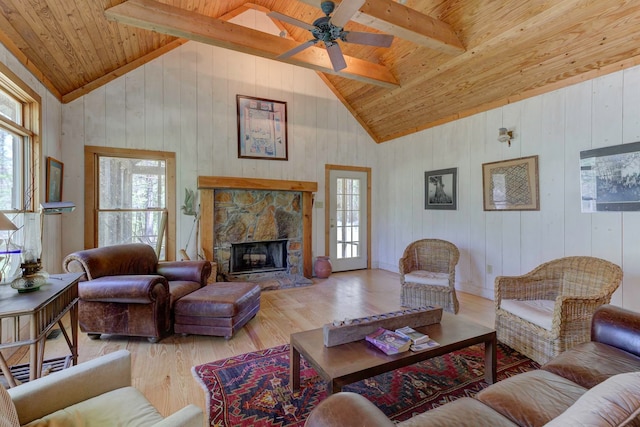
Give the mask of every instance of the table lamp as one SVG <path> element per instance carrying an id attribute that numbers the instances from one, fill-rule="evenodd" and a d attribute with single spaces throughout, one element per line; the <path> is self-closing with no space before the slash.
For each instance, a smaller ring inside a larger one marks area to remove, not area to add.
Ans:
<path id="1" fill-rule="evenodd" d="M 7 262 L 3 262 L 5 258 L 14 253 L 19 253 L 19 249 L 13 250 L 10 240 L 11 235 L 10 233 L 6 239 L 0 239 L 0 258 L 0 283 L 3 277 L 3 272 Z M 0 231 L 15 231 L 18 229 L 12 221 L 8 219 L 4 213 L 0 212 Z"/>

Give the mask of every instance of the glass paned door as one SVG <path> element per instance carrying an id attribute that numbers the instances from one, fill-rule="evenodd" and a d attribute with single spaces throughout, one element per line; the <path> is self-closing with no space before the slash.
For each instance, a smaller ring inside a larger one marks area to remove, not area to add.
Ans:
<path id="1" fill-rule="evenodd" d="M 330 170 L 330 193 L 331 197 L 330 204 L 330 256 L 332 261 L 333 271 L 341 271 L 367 268 L 367 256 L 366 252 L 367 242 L 367 173 L 358 171 Z"/>

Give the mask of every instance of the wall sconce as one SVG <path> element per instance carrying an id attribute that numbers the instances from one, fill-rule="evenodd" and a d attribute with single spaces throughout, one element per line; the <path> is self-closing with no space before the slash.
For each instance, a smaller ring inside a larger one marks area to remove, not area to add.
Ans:
<path id="1" fill-rule="evenodd" d="M 513 137 L 513 131 L 509 131 L 507 128 L 501 127 L 503 128 L 499 128 L 499 130 L 498 141 L 502 143 L 507 142 L 509 147 L 511 146 L 511 140 Z"/>

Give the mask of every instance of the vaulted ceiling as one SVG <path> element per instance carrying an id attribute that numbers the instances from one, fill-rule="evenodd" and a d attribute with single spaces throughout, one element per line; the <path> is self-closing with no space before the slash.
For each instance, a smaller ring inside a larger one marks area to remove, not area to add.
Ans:
<path id="1" fill-rule="evenodd" d="M 389 49 L 339 42 L 348 64 L 344 70 L 334 71 L 325 50 L 318 44 L 282 61 L 316 70 L 331 89 L 377 142 L 383 142 L 436 125 L 640 63 L 640 2 L 632 0 L 405 0 L 368 0 L 363 3 L 344 28 L 351 31 L 382 32 L 395 36 Z M 193 40 L 272 59 L 311 38 L 308 31 L 286 22 L 277 22 L 287 36 L 280 37 L 233 24 L 228 20 L 250 8 L 266 12 L 275 11 L 309 23 L 322 16 L 318 0 L 49 0 L 0 0 L 0 41 L 54 94 L 65 104 L 188 41 Z"/>

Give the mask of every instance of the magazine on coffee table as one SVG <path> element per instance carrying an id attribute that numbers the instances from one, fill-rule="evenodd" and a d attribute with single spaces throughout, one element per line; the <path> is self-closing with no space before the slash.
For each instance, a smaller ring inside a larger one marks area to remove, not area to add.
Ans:
<path id="1" fill-rule="evenodd" d="M 440 345 L 440 344 L 432 339 L 428 339 L 427 341 L 420 344 L 414 344 L 410 346 L 410 350 L 415 352 L 424 350 L 436 347 Z"/>
<path id="2" fill-rule="evenodd" d="M 408 326 L 406 326 L 395 330 L 395 332 L 403 336 L 412 340 L 412 344 L 416 345 L 417 344 L 421 344 L 429 340 L 429 336 L 418 331 Z"/>
<path id="3" fill-rule="evenodd" d="M 393 331 L 383 328 L 379 328 L 374 332 L 366 336 L 366 340 L 388 355 L 401 353 L 409 350 L 412 343 L 411 339 L 405 337 Z"/>

